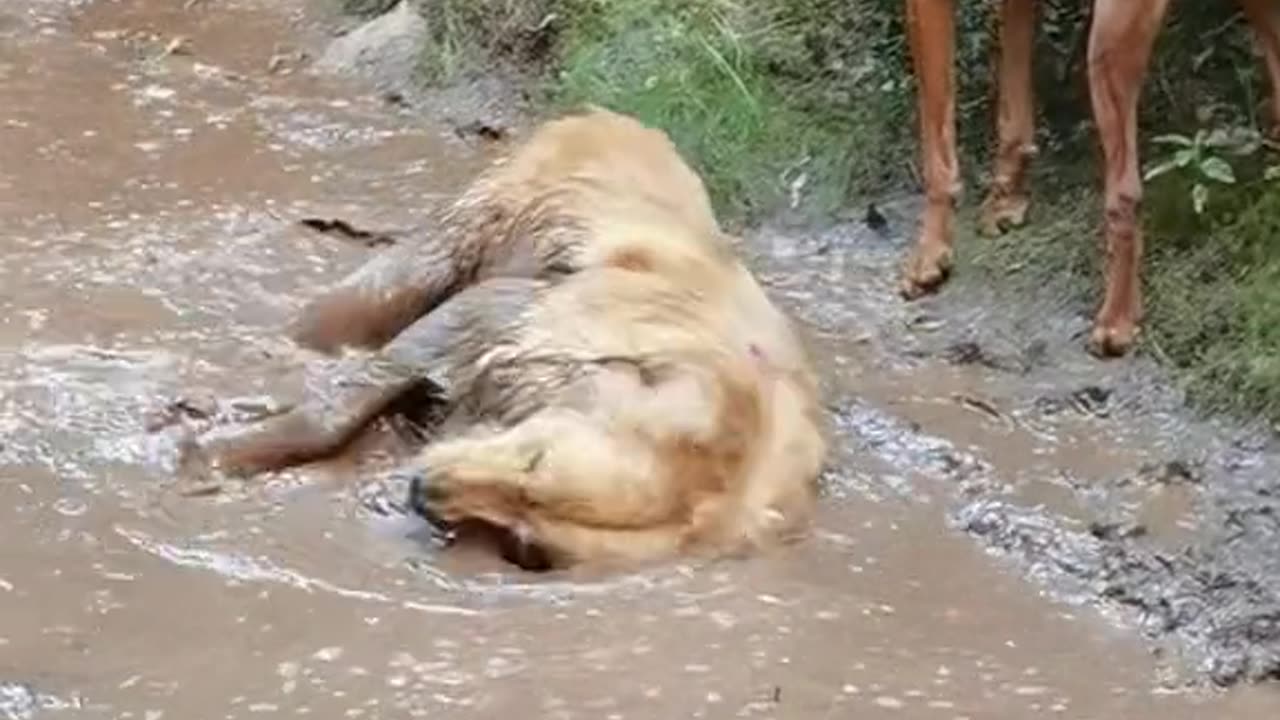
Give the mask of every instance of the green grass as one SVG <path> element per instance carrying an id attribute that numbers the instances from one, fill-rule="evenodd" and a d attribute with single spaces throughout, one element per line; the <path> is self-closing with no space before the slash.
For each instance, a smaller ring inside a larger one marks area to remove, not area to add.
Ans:
<path id="1" fill-rule="evenodd" d="M 494 57 L 524 70 L 535 69 L 542 81 L 537 89 L 549 111 L 589 102 L 632 114 L 669 132 L 685 156 L 705 178 L 718 210 L 728 220 L 750 221 L 787 207 L 809 214 L 834 210 L 851 196 L 910 178 L 914 157 L 910 126 L 900 121 L 911 100 L 904 75 L 891 65 L 905 62 L 901 50 L 848 39 L 883 36 L 884 15 L 862 12 L 843 0 L 438 0 L 424 5 L 432 36 L 420 63 L 426 83 L 446 83 L 487 69 Z M 814 72 L 820 57 L 826 68 Z"/>
<path id="2" fill-rule="evenodd" d="M 767 28 L 744 28 L 733 22 L 731 6 L 675 9 L 678 4 L 659 0 L 633 0 L 596 17 L 567 42 L 553 90 L 554 101 L 563 107 L 589 102 L 634 115 L 649 124 L 665 129 L 705 178 L 718 209 L 729 217 L 755 217 L 802 200 L 810 207 L 833 208 L 843 199 L 851 172 L 858 172 L 857 159 L 876 138 L 848 132 L 848 125 L 831 117 L 803 111 L 766 72 L 752 33 L 767 32 Z"/>
<path id="3" fill-rule="evenodd" d="M 433 39 L 423 50 L 423 81 L 443 83 L 486 71 L 495 59 L 526 71 L 548 112 L 589 102 L 629 113 L 665 130 L 706 180 L 718 210 L 727 221 L 750 222 L 792 208 L 813 216 L 837 209 L 855 197 L 885 193 L 918 177 L 914 89 L 898 0 L 413 0 L 427 17 Z M 1147 315 L 1143 346 L 1175 370 L 1199 407 L 1280 419 L 1280 184 L 1263 182 L 1253 167 L 1239 186 L 1217 189 L 1208 213 L 1190 213 L 1189 184 L 1175 173 L 1148 183 L 1144 217 L 1147 233 Z M 1084 20 L 1078 0 L 1044 0 L 1036 71 L 1041 127 L 1033 226 L 1002 239 L 962 242 L 962 262 L 1029 290 L 1051 283 L 1091 304 L 1100 293 L 1096 148 L 1084 79 Z M 1142 102 L 1144 139 L 1172 131 L 1190 135 L 1199 127 L 1258 126 L 1261 76 L 1246 33 L 1235 29 L 1233 3 L 1180 3 L 1160 41 Z M 958 14 L 958 132 L 970 214 L 981 194 L 991 140 L 991 3 L 969 3 Z M 337 0 L 353 12 L 377 12 L 391 0 Z M 1150 163 L 1162 150 L 1143 146 Z"/>
<path id="4" fill-rule="evenodd" d="M 1280 182 L 1239 192 L 1247 198 L 1233 198 L 1237 207 L 1205 223 L 1189 223 L 1176 230 L 1158 220 L 1151 223 L 1156 244 L 1151 247 L 1148 274 L 1149 313 L 1153 344 L 1158 355 L 1179 369 L 1194 402 L 1206 408 L 1258 414 L 1280 424 Z"/>

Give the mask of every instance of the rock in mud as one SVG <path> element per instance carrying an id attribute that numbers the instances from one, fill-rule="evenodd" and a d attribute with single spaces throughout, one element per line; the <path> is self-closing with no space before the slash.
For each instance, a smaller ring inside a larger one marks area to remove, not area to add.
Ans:
<path id="1" fill-rule="evenodd" d="M 415 107 L 453 128 L 460 137 L 477 137 L 487 141 L 505 139 L 525 118 L 528 99 L 511 67 L 497 63 L 481 75 L 468 77 L 442 87 L 429 88 L 418 85 L 416 73 L 422 49 L 430 40 L 428 22 L 410 1 L 402 0 L 393 9 L 334 40 L 313 66 L 317 71 L 362 78 L 389 104 L 402 108 Z"/>
<path id="2" fill-rule="evenodd" d="M 371 83 L 376 90 L 382 93 L 395 93 L 402 97 L 412 88 L 413 76 L 421 49 L 428 39 L 428 27 L 426 22 L 410 4 L 402 1 L 393 9 L 333 41 L 314 66 L 319 70 L 336 74 L 358 76 Z"/>

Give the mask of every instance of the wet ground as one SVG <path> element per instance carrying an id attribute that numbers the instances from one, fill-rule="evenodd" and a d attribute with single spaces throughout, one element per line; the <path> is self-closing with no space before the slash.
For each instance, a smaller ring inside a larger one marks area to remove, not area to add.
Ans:
<path id="1" fill-rule="evenodd" d="M 301 51 L 321 39 L 293 1 L 8 0 L 0 5 L 0 623 L 0 717 L 233 718 L 280 714 L 322 717 L 761 718 L 1274 718 L 1280 710 L 1280 691 L 1264 682 L 1280 668 L 1280 565 L 1274 451 L 1271 433 L 1190 421 L 1156 369 L 1140 359 L 1100 364 L 1081 352 L 1082 307 L 1007 298 L 978 282 L 960 282 L 940 298 L 904 306 L 891 289 L 911 202 L 889 204 L 891 237 L 853 225 L 816 232 L 775 228 L 752 234 L 746 248 L 776 295 L 813 327 L 838 440 L 815 533 L 805 543 L 741 561 L 666 566 L 619 577 L 521 576 L 480 555 L 434 555 L 414 521 L 369 511 L 377 476 L 402 449 L 392 432 L 377 430 L 343 459 L 241 485 L 217 485 L 175 464 L 185 425 L 245 413 L 299 388 L 308 357 L 277 331 L 316 286 L 341 277 L 378 248 L 297 225 L 302 218 L 341 218 L 371 230 L 408 231 L 480 166 L 485 150 L 348 83 L 307 73 Z"/>

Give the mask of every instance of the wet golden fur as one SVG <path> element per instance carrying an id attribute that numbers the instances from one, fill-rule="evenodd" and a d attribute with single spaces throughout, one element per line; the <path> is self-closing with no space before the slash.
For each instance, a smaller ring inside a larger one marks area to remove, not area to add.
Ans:
<path id="1" fill-rule="evenodd" d="M 808 522 L 826 446 L 813 369 L 790 320 L 768 299 L 715 220 L 703 185 L 664 134 L 623 115 L 594 110 L 546 123 L 507 159 L 480 177 L 440 218 L 438 231 L 420 244 L 389 250 L 310 303 L 293 329 L 298 342 L 328 352 L 345 345 L 371 349 L 371 355 L 342 364 L 331 397 L 317 390 L 289 414 L 210 443 L 224 464 L 251 471 L 329 455 L 411 383 L 426 378 L 442 387 L 450 411 L 438 434 L 404 469 L 418 480 L 411 502 L 437 523 L 483 520 L 542 550 L 559 566 L 580 562 L 650 560 L 682 553 L 750 550 L 798 531 Z"/>

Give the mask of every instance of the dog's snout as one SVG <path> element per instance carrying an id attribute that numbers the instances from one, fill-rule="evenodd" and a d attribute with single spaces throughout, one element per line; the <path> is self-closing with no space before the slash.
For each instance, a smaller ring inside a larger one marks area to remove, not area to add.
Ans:
<path id="1" fill-rule="evenodd" d="M 401 477 L 407 487 L 406 506 L 416 514 L 425 518 L 429 516 L 429 511 L 424 496 L 424 487 L 425 479 L 422 473 L 414 472 L 412 473 L 404 473 Z"/>
<path id="2" fill-rule="evenodd" d="M 451 524 L 442 519 L 431 504 L 432 487 L 426 473 L 418 471 L 402 471 L 395 476 L 406 485 L 406 505 L 411 512 L 427 522 L 431 529 L 432 538 L 445 545 L 451 544 L 455 537 Z"/>

